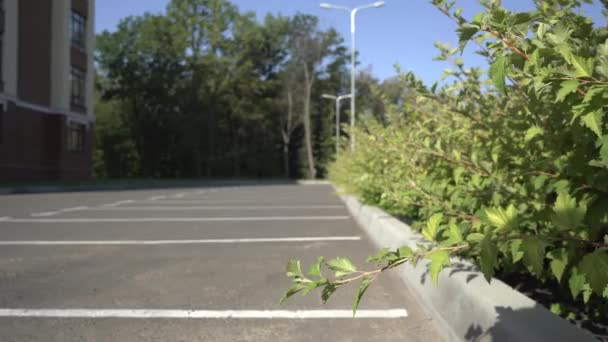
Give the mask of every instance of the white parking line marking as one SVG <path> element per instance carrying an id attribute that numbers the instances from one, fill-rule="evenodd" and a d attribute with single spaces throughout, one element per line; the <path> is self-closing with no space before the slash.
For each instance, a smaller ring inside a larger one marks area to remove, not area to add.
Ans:
<path id="1" fill-rule="evenodd" d="M 3 216 L 5 217 L 0 217 L 0 221 L 5 221 L 11 219 L 11 217 L 7 216 Z"/>
<path id="2" fill-rule="evenodd" d="M 48 212 L 34 213 L 30 215 L 33 217 L 45 217 L 52 216 L 56 215 L 60 213 L 60 211 L 50 211 L 52 212 Z"/>
<path id="3" fill-rule="evenodd" d="M 60 209 L 56 211 L 43 212 L 39 213 L 34 213 L 29 216 L 36 217 L 47 217 L 56 215 L 61 213 L 68 212 L 79 211 L 88 209 L 88 207 L 86 206 L 80 206 L 78 207 L 74 207 L 70 208 Z"/>
<path id="4" fill-rule="evenodd" d="M 356 236 L 337 236 L 335 237 L 304 237 L 282 238 L 255 238 L 233 239 L 211 239 L 189 240 L 124 240 L 86 241 L 0 241 L 0 246 L 26 246 L 49 245 L 177 245 L 200 244 L 222 244 L 245 243 L 297 242 L 317 242 L 350 241 L 360 241 L 362 237 Z"/>
<path id="5" fill-rule="evenodd" d="M 86 206 L 78 206 L 80 207 L 75 207 L 63 209 L 58 210 L 61 212 L 68 212 L 79 211 L 88 209 L 88 207 Z"/>
<path id="6" fill-rule="evenodd" d="M 148 198 L 148 200 L 154 201 L 162 199 L 164 199 L 167 197 L 165 196 L 156 196 Z"/>
<path id="7" fill-rule="evenodd" d="M 185 319 L 395 319 L 409 317 L 406 309 L 371 310 L 359 310 L 353 318 L 353 310 L 151 310 L 139 309 L 135 310 L 129 309 L 0 309 L 0 317 L 34 317 L 57 318 L 125 318 L 138 319 L 153 318 L 176 319 L 180 318 Z"/>
<path id="8" fill-rule="evenodd" d="M 122 200 L 124 201 L 120 201 L 107 204 L 101 205 L 101 207 L 115 207 L 119 206 L 123 204 L 133 203 L 135 201 L 133 200 Z"/>
<path id="9" fill-rule="evenodd" d="M 152 211 L 173 210 L 177 211 L 184 210 L 184 211 L 189 210 L 263 210 L 286 209 L 347 209 L 341 205 L 330 205 L 322 206 L 306 205 L 304 206 L 189 206 L 185 207 L 175 206 L 152 206 L 130 207 L 107 207 L 91 208 L 91 210 L 98 211 L 136 211 L 140 210 L 145 211 Z"/>
<path id="10" fill-rule="evenodd" d="M 8 219 L 0 221 L 0 222 L 21 223 L 106 223 L 129 222 L 199 222 L 244 221 L 323 221 L 346 220 L 350 218 L 347 216 L 278 216 L 274 217 L 212 217 L 190 218 L 182 218 L 178 217 L 174 218 L 70 218 L 66 219 L 62 218 L 52 219 Z"/>

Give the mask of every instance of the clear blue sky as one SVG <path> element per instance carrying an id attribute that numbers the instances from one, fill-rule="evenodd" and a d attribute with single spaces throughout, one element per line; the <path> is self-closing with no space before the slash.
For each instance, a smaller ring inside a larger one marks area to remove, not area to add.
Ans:
<path id="1" fill-rule="evenodd" d="M 427 82 L 431 83 L 439 78 L 445 65 L 431 60 L 437 54 L 433 45 L 435 41 L 450 42 L 456 47 L 455 24 L 429 4 L 429 0 L 386 0 L 386 7 L 378 9 L 371 9 L 360 12 L 357 18 L 357 47 L 360 52 L 362 67 L 371 66 L 374 75 L 382 79 L 395 75 L 394 64 L 398 64 L 405 70 L 413 70 Z M 317 15 L 324 27 L 332 26 L 340 31 L 349 45 L 350 23 L 348 13 L 341 11 L 320 9 L 318 0 L 231 0 L 243 11 L 254 11 L 260 19 L 268 12 L 289 15 L 299 12 Z M 130 15 L 138 15 L 147 12 L 157 13 L 163 12 L 169 0 L 99 0 L 95 2 L 97 8 L 96 29 L 98 33 L 104 30 L 114 30 L 120 19 Z M 463 7 L 464 16 L 469 18 L 482 9 L 476 0 L 460 0 L 459 5 Z M 503 5 L 512 10 L 525 10 L 531 8 L 532 0 L 503 0 Z M 601 14 L 601 8 L 597 0 L 595 6 L 584 6 L 585 12 L 593 17 L 596 23 L 606 23 Z M 352 7 L 374 1 L 366 0 L 331 0 L 330 3 Z M 472 47 L 464 57 L 466 65 L 482 65 L 480 59 L 472 53 Z"/>

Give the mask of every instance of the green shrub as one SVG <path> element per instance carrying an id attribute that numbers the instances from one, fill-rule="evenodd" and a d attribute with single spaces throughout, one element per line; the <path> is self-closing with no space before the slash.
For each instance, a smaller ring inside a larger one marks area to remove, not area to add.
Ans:
<path id="1" fill-rule="evenodd" d="M 324 300 L 341 285 L 363 279 L 354 308 L 359 304 L 360 296 L 380 272 L 407 262 L 415 262 L 421 258 L 431 259 L 430 274 L 436 282 L 440 271 L 450 263 L 449 254 L 460 254 L 475 260 L 489 282 L 496 272 L 530 274 L 542 283 L 552 282 L 569 292 L 574 300 L 607 302 L 608 294 L 608 134 L 604 120 L 608 103 L 608 30 L 594 27 L 592 20 L 578 13 L 579 2 L 572 0 L 537 1 L 537 10 L 524 13 L 513 13 L 501 7 L 499 1 L 480 1 L 487 9 L 467 22 L 452 1 L 432 0 L 433 5 L 459 25 L 460 48 L 451 48 L 445 44 L 436 44 L 442 52 L 438 59 L 453 62 L 454 68 L 445 72 L 450 82 L 427 87 L 412 74 L 402 75 L 403 86 L 416 91 L 419 98 L 403 110 L 389 110 L 387 126 L 369 121 L 354 131 L 358 147 L 354 152 L 345 150 L 329 171 L 334 182 L 368 202 L 414 220 L 413 226 L 435 244 L 414 250 L 403 248 L 396 251 L 383 250 L 371 259 L 381 267 L 368 273 L 359 271 L 349 262 L 320 260 L 309 277 L 298 271 L 299 263 L 291 262 L 289 275 L 295 282 L 288 295 L 321 287 Z M 457 52 L 468 44 L 477 44 L 479 53 L 487 58 L 490 65 L 489 72 L 465 67 Z M 328 279 L 315 271 L 324 265 L 337 273 Z"/>

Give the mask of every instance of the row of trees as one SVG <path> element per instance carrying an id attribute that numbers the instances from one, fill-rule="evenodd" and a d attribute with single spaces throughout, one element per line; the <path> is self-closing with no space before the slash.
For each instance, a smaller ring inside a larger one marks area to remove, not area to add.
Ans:
<path id="1" fill-rule="evenodd" d="M 335 29 L 320 29 L 317 17 L 301 14 L 290 17 L 269 15 L 259 23 L 253 13 L 240 13 L 237 7 L 225 0 L 171 0 L 165 14 L 129 17 L 122 20 L 114 32 L 104 32 L 98 36 L 97 62 L 98 72 L 96 171 L 98 177 L 272 177 L 278 176 L 315 178 L 324 175 L 326 165 L 333 156 L 333 105 L 320 97 L 322 93 L 343 93 L 348 86 L 347 49 Z M 378 81 L 365 72 L 360 87 L 362 105 L 371 108 L 378 103 L 373 97 Z"/>

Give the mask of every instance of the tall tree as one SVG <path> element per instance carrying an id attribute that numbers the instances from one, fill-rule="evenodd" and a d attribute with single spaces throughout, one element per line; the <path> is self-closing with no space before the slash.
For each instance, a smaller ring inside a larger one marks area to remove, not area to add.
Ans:
<path id="1" fill-rule="evenodd" d="M 291 55 L 296 64 L 300 66 L 303 73 L 303 82 L 304 84 L 302 122 L 303 121 L 308 173 L 308 178 L 316 178 L 317 172 L 312 141 L 311 116 L 311 105 L 313 86 L 315 82 L 322 72 L 320 69 L 323 63 L 327 61 L 326 59 L 335 54 L 341 42 L 340 37 L 333 28 L 323 32 L 319 27 L 318 18 L 314 16 L 299 14 L 292 19 L 290 49 Z"/>

